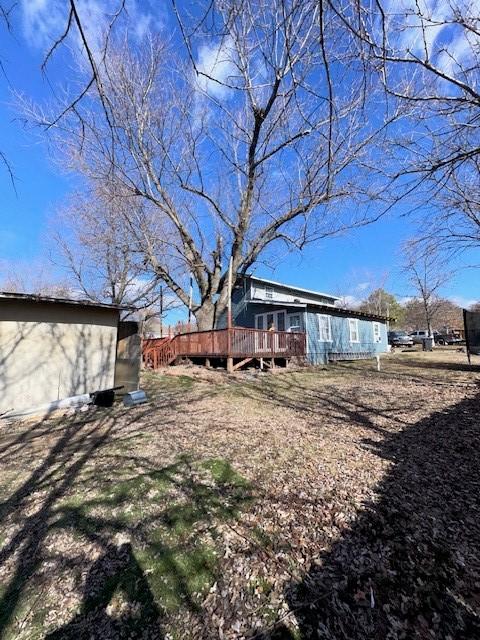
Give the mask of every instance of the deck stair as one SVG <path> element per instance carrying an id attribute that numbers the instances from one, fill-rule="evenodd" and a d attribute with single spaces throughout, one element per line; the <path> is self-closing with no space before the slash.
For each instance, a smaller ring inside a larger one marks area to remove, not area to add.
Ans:
<path id="1" fill-rule="evenodd" d="M 166 367 L 173 363 L 177 357 L 178 354 L 176 336 L 160 339 L 146 340 L 143 347 L 143 356 L 145 367 L 155 369 Z"/>

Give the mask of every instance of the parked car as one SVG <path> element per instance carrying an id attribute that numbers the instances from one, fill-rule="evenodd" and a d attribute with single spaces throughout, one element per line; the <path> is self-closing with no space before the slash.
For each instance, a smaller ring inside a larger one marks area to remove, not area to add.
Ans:
<path id="1" fill-rule="evenodd" d="M 410 334 L 414 344 L 422 344 L 424 340 L 430 337 L 433 337 L 429 334 L 428 330 L 420 330 L 412 332 Z"/>
<path id="2" fill-rule="evenodd" d="M 442 334 L 438 333 L 440 334 L 435 335 L 435 342 L 440 345 L 454 345 L 463 344 L 465 341 L 460 337 L 453 334 Z"/>
<path id="3" fill-rule="evenodd" d="M 392 346 L 404 346 L 409 347 L 413 346 L 413 341 L 411 337 L 404 331 L 388 331 L 388 343 Z"/>

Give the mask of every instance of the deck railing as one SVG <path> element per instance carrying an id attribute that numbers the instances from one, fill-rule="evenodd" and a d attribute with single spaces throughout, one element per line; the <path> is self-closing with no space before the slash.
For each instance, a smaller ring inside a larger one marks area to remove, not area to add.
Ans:
<path id="1" fill-rule="evenodd" d="M 287 358 L 304 356 L 306 349 L 306 334 L 302 332 L 268 331 L 241 327 L 234 327 L 229 329 L 222 329 L 181 334 L 177 335 L 170 339 L 144 341 L 143 354 L 145 365 L 155 368 L 167 365 L 179 356 L 201 357 L 260 358 Z"/>

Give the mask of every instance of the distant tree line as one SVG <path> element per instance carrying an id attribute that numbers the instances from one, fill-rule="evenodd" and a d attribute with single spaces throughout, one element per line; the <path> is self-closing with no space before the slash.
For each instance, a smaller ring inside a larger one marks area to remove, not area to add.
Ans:
<path id="1" fill-rule="evenodd" d="M 358 308 L 364 312 L 387 316 L 391 319 L 389 324 L 393 330 L 419 330 L 428 328 L 424 303 L 421 297 L 414 297 L 403 300 L 382 288 L 377 288 L 368 295 L 361 303 Z M 429 310 L 430 330 L 438 330 L 458 328 L 463 326 L 462 308 L 447 298 L 436 296 Z M 480 311 L 480 301 L 470 307 L 471 310 Z"/>

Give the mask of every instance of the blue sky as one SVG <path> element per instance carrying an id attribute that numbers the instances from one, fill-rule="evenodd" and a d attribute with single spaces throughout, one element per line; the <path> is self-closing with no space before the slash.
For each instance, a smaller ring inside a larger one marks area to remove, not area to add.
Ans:
<path id="1" fill-rule="evenodd" d="M 49 82 L 54 85 L 65 79 L 65 58 L 59 53 L 49 71 L 48 81 L 41 73 L 40 69 L 44 48 L 48 39 L 48 25 L 28 24 L 23 3 L 13 15 L 13 32 L 10 36 L 5 30 L 1 30 L 0 53 L 8 80 L 3 75 L 0 79 L 0 149 L 8 158 L 15 172 L 17 194 L 13 189 L 7 172 L 0 166 L 0 191 L 2 195 L 0 219 L 0 281 L 6 265 L 23 270 L 28 269 L 29 264 L 36 265 L 43 255 L 48 217 L 72 188 L 75 182 L 74 177 L 66 174 L 53 162 L 47 145 L 31 132 L 25 130 L 13 106 L 12 88 L 23 93 L 35 101 L 42 101 L 51 96 Z M 412 222 L 399 216 L 400 210 L 379 222 L 340 238 L 330 239 L 308 247 L 301 253 L 286 255 L 273 271 L 259 264 L 255 274 L 313 289 L 351 296 L 352 301 L 360 298 L 373 287 L 381 285 L 398 295 L 409 296 L 412 292 L 399 271 L 400 258 L 399 249 L 401 241 L 411 236 L 414 230 Z M 463 270 L 444 290 L 444 294 L 464 305 L 480 299 L 477 270 Z M 168 18 L 162 10 L 157 22 L 164 26 Z M 29 0 L 31 5 L 43 5 L 46 0 Z M 465 262 L 472 262 L 475 256 L 465 256 Z M 140 9 L 150 7 L 149 3 L 140 3 Z M 53 15 L 50 25 L 56 26 Z"/>

